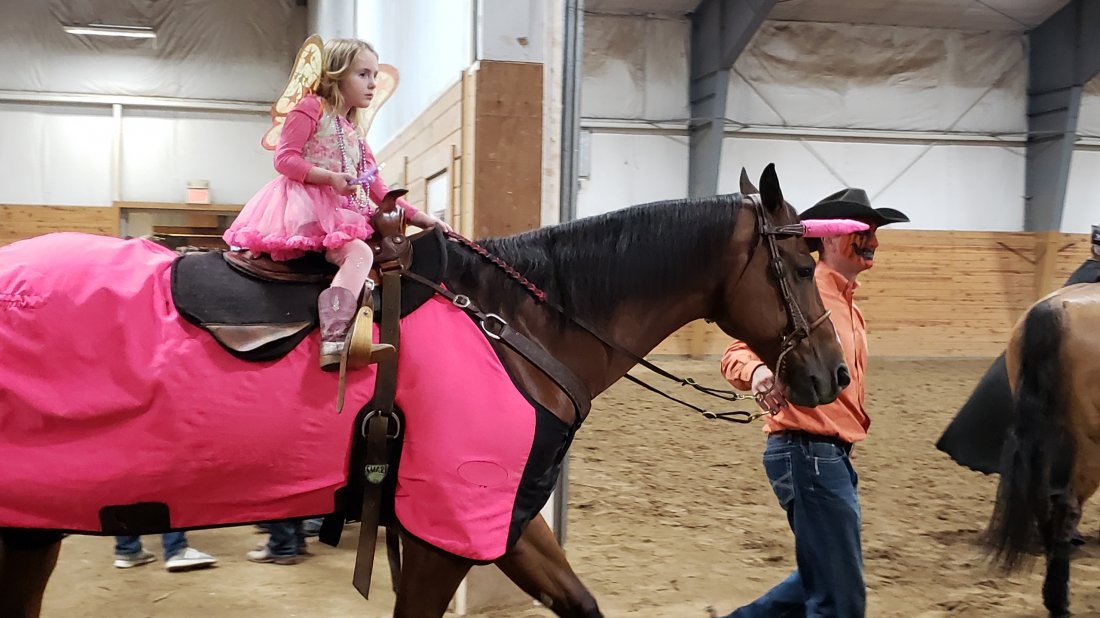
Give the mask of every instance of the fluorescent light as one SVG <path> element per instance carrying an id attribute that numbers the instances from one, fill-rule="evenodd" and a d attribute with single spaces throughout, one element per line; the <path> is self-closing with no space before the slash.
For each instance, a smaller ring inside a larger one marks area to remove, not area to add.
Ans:
<path id="1" fill-rule="evenodd" d="M 143 26 L 128 26 L 97 24 L 91 24 L 87 25 L 81 25 L 63 26 L 64 31 L 70 34 L 76 35 L 105 36 L 135 38 L 156 38 L 156 33 L 152 28 Z"/>

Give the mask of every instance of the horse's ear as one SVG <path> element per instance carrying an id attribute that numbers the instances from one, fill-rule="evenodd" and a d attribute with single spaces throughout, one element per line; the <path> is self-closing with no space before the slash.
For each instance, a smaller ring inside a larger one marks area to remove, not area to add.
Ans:
<path id="1" fill-rule="evenodd" d="M 740 190 L 742 194 L 750 195 L 751 194 L 758 194 L 759 190 L 755 187 L 749 178 L 746 169 L 742 166 L 740 177 Z"/>
<path id="2" fill-rule="evenodd" d="M 765 207 L 770 211 L 774 211 L 784 205 L 784 200 L 775 168 L 772 162 L 764 170 L 760 179 L 760 191 L 761 199 Z"/>

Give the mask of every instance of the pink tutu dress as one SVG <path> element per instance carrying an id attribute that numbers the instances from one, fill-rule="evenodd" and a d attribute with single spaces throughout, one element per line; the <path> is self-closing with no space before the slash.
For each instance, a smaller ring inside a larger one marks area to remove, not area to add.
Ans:
<path id="1" fill-rule="evenodd" d="M 359 177 L 378 168 L 373 154 L 349 121 L 326 109 L 317 95 L 306 95 L 287 116 L 274 157 L 274 166 L 279 175 L 251 198 L 222 237 L 227 244 L 257 253 L 265 253 L 275 260 L 289 260 L 303 256 L 306 251 L 325 251 L 338 248 L 355 239 L 365 240 L 374 232 L 368 220 L 373 211 L 366 193 L 378 203 L 389 189 L 376 172 L 367 187 L 357 187 L 356 194 L 341 196 L 330 186 L 305 183 L 305 177 L 315 165 L 334 172 L 346 172 Z M 410 216 L 416 211 L 407 201 L 399 200 L 400 204 Z"/>

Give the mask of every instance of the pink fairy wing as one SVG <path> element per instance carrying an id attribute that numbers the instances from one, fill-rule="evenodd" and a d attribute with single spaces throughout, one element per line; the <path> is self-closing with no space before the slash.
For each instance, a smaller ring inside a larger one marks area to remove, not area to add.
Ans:
<path id="1" fill-rule="evenodd" d="M 290 75 L 281 95 L 272 105 L 270 111 L 272 125 L 265 133 L 261 140 L 262 147 L 271 151 L 275 151 L 287 115 L 307 93 L 313 92 L 318 85 L 323 67 L 323 40 L 315 34 L 307 38 L 298 51 Z"/>
<path id="2" fill-rule="evenodd" d="M 871 227 L 866 223 L 854 220 L 846 219 L 808 219 L 801 222 L 805 229 L 804 237 L 811 238 L 819 238 L 849 234 L 868 230 Z"/>

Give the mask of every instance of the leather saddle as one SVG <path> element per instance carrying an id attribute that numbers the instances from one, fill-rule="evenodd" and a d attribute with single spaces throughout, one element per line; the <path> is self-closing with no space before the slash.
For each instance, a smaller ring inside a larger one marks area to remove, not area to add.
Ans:
<path id="1" fill-rule="evenodd" d="M 330 283 L 338 268 L 325 260 L 322 252 L 311 252 L 303 257 L 286 261 L 276 261 L 262 253 L 257 254 L 247 250 L 234 250 L 223 253 L 226 261 L 236 269 L 264 280 L 275 281 L 317 283 Z M 374 253 L 374 263 L 376 267 L 381 264 L 397 264 L 406 269 L 411 266 L 412 250 L 405 233 L 404 211 L 397 204 L 397 199 L 407 194 L 407 190 L 397 189 L 388 192 L 371 218 L 374 235 L 366 241 Z M 372 270 L 371 277 L 377 286 L 382 281 Z"/>
<path id="2" fill-rule="evenodd" d="M 213 251 L 187 254 L 176 259 L 171 268 L 171 290 L 173 301 L 180 315 L 189 322 L 209 332 L 219 344 L 235 357 L 250 361 L 272 361 L 286 355 L 318 326 L 317 297 L 330 283 L 336 268 L 325 261 L 320 253 L 308 255 L 298 260 L 280 263 L 242 256 L 238 252 Z M 374 220 L 377 233 L 368 243 L 376 250 L 376 266 L 391 267 L 396 264 L 440 284 L 446 268 L 445 238 L 440 228 L 429 229 L 410 238 L 403 235 L 403 214 L 390 198 L 396 191 L 390 193 L 385 201 L 394 203 L 390 209 L 380 208 Z M 411 313 L 435 294 L 429 287 L 401 286 L 401 316 Z M 375 306 L 380 306 L 381 285 L 375 288 Z M 248 260 L 253 268 L 240 268 L 241 260 Z M 275 272 L 274 276 L 261 275 L 260 272 Z M 374 319 L 379 320 L 382 312 L 377 312 Z"/>

